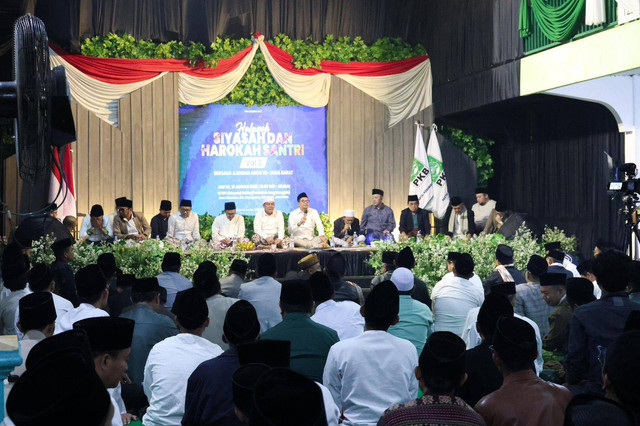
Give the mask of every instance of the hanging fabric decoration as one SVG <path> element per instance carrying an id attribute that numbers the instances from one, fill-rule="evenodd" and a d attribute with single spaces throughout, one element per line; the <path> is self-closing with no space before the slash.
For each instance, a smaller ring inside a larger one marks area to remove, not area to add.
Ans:
<path id="1" fill-rule="evenodd" d="M 519 28 L 521 37 L 527 37 L 531 35 L 530 20 L 529 14 L 532 13 L 533 18 L 542 32 L 550 41 L 557 42 L 562 42 L 568 40 L 575 34 L 581 23 L 580 17 L 583 16 L 586 0 L 567 0 L 558 6 L 549 5 L 547 0 L 522 0 L 521 4 Z"/>
<path id="2" fill-rule="evenodd" d="M 585 24 L 590 26 L 603 24 L 606 20 L 606 17 L 604 0 L 586 0 L 585 9 Z"/>
<path id="3" fill-rule="evenodd" d="M 291 98 L 305 106 L 320 107 L 328 105 L 332 73 L 383 103 L 388 109 L 390 127 L 428 107 L 432 101 L 432 80 L 429 56 L 420 56 L 392 62 L 358 62 L 344 63 L 333 61 L 321 61 L 320 68 L 295 69 L 291 54 L 265 41 L 262 34 L 256 33 L 250 46 L 230 58 L 219 60 L 213 69 L 201 64 L 191 67 L 188 60 L 174 59 L 128 59 L 98 58 L 79 55 L 72 55 L 53 45 L 50 48 L 52 66 L 64 65 L 68 79 L 70 94 L 78 103 L 111 124 L 117 126 L 119 99 L 163 76 L 167 72 L 179 72 L 178 89 L 180 102 L 192 105 L 202 105 L 218 101 L 230 93 L 247 71 L 259 47 L 264 57 L 268 68 L 275 80 Z"/>

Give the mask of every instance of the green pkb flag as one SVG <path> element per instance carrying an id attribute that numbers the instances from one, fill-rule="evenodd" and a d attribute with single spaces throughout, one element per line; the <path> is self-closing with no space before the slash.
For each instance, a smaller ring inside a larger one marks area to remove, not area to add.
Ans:
<path id="1" fill-rule="evenodd" d="M 438 219 L 442 219 L 446 213 L 450 201 L 448 191 L 441 153 L 435 130 L 432 128 L 427 152 L 428 162 L 431 172 L 433 196 L 427 208 L 433 212 Z"/>
<path id="2" fill-rule="evenodd" d="M 421 130 L 421 126 L 417 125 L 414 153 L 414 158 L 412 168 L 409 195 L 417 195 L 419 200 L 419 206 L 424 209 L 431 200 L 433 196 L 433 181 L 431 176 L 430 165 L 424 143 Z"/>

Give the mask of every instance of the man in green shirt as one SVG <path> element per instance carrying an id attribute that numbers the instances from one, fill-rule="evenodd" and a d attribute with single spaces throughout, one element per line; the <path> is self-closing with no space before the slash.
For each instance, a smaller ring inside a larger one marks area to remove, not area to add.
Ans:
<path id="1" fill-rule="evenodd" d="M 297 280 L 283 283 L 280 298 L 280 306 L 283 317 L 283 321 L 265 332 L 261 338 L 267 340 L 283 340 L 291 342 L 290 368 L 316 382 L 322 382 L 323 371 L 330 347 L 339 341 L 338 335 L 334 330 L 313 321 L 310 317 L 313 306 L 312 294 L 308 281 Z"/>

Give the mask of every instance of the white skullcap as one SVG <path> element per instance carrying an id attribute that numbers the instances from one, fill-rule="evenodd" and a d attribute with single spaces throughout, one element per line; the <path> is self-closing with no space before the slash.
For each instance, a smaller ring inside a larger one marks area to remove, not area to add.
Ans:
<path id="1" fill-rule="evenodd" d="M 268 196 L 264 198 L 263 204 L 269 202 L 275 202 L 275 200 L 273 196 Z"/>
<path id="2" fill-rule="evenodd" d="M 391 276 L 391 280 L 396 286 L 398 291 L 404 292 L 412 290 L 414 286 L 414 276 L 412 272 L 406 268 L 402 267 L 396 269 Z"/>
<path id="3" fill-rule="evenodd" d="M 348 210 L 344 210 L 344 217 L 354 217 L 355 215 L 355 214 L 354 210 L 350 210 L 346 209 Z"/>

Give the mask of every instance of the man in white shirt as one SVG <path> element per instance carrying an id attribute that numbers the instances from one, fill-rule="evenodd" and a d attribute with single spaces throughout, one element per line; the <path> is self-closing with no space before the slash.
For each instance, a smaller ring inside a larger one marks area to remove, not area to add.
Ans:
<path id="1" fill-rule="evenodd" d="M 245 234 L 245 224 L 243 216 L 236 214 L 236 206 L 234 202 L 226 202 L 224 208 L 224 214 L 217 216 L 212 225 L 212 241 L 219 243 L 224 247 L 231 246 L 235 240 L 244 238 Z"/>
<path id="2" fill-rule="evenodd" d="M 311 317 L 312 320 L 336 331 L 341 341 L 349 338 L 358 336 L 364 332 L 364 318 L 360 312 L 360 305 L 352 301 L 345 301 L 337 302 L 334 300 L 335 294 L 334 289 L 328 276 L 322 272 L 315 272 L 310 279 L 310 284 L 315 305 L 315 312 Z"/>
<path id="3" fill-rule="evenodd" d="M 200 265 L 193 275 L 193 282 L 194 288 L 198 289 L 205 296 L 209 313 L 209 324 L 203 333 L 202 337 L 219 346 L 226 351 L 229 347 L 228 343 L 223 340 L 223 328 L 227 312 L 231 306 L 240 299 L 225 296 L 221 294 L 221 287 L 215 271 L 202 265 Z"/>
<path id="4" fill-rule="evenodd" d="M 195 288 L 186 290 L 180 293 L 176 301 L 174 308 L 180 333 L 176 336 L 170 337 L 156 344 L 150 352 L 145 366 L 144 379 L 144 390 L 149 402 L 149 406 L 143 418 L 143 423 L 148 426 L 161 425 L 180 425 L 184 414 L 186 392 L 188 379 L 194 370 L 203 362 L 222 354 L 222 349 L 217 345 L 203 338 L 202 335 L 209 323 L 207 302 L 201 292 Z"/>
<path id="5" fill-rule="evenodd" d="M 572 261 L 571 256 L 562 250 L 561 243 L 556 241 L 557 242 L 549 242 L 544 245 L 546 254 L 549 255 L 551 251 L 555 250 L 563 255 L 561 263 L 562 267 L 569 271 L 572 276 L 567 276 L 567 278 L 572 278 L 570 277 L 578 278 L 581 276 L 576 265 Z M 547 257 L 547 261 L 551 267 L 551 261 L 548 256 Z"/>
<path id="6" fill-rule="evenodd" d="M 75 323 L 73 327 L 85 331 L 88 337 L 92 355 L 94 359 L 95 370 L 109 393 L 114 410 L 112 425 L 118 425 L 128 424 L 133 420 L 137 420 L 136 416 L 128 414 L 120 393 L 120 383 L 126 376 L 126 371 L 128 367 L 127 361 L 130 354 L 135 322 L 129 319 L 110 317 L 104 318 L 89 318 Z"/>
<path id="7" fill-rule="evenodd" d="M 110 241 L 113 239 L 113 230 L 112 221 L 109 216 L 104 216 L 104 211 L 101 205 L 96 204 L 92 206 L 89 215 L 84 217 L 82 221 L 79 233 L 79 237 L 81 241 L 85 241 L 95 243 Z"/>
<path id="8" fill-rule="evenodd" d="M 456 252 L 448 252 L 447 265 L 448 273 L 443 276 L 443 279 L 448 278 L 454 278 L 453 270 L 455 259 L 462 253 Z M 474 272 L 472 276 L 469 281 L 480 288 L 483 288 L 482 281 L 478 275 Z"/>
<path id="9" fill-rule="evenodd" d="M 160 286 L 167 290 L 167 300 L 166 307 L 170 310 L 172 307 L 177 293 L 183 290 L 190 289 L 193 285 L 190 281 L 179 273 L 181 268 L 181 261 L 180 254 L 176 252 L 167 252 L 164 256 L 161 266 L 163 272 L 159 275 L 157 277 Z"/>
<path id="10" fill-rule="evenodd" d="M 477 188 L 476 191 L 476 203 L 472 206 L 472 210 L 474 214 L 474 219 L 476 227 L 476 232 L 479 233 L 483 231 L 487 221 L 491 212 L 495 207 L 496 201 L 491 199 L 487 192 L 486 188 Z"/>
<path id="11" fill-rule="evenodd" d="M 76 286 L 80 305 L 63 316 L 59 321 L 60 329 L 55 331 L 56 334 L 72 329 L 75 322 L 88 318 L 110 316 L 106 311 L 109 292 L 106 280 L 98 265 L 94 264 L 90 264 L 80 269 L 75 275 Z"/>
<path id="12" fill-rule="evenodd" d="M 263 209 L 256 213 L 254 220 L 254 234 L 252 238 L 253 242 L 258 246 L 271 246 L 275 244 L 277 247 L 282 248 L 282 241 L 285 235 L 284 220 L 283 213 L 275 209 L 275 201 L 273 197 L 266 197 L 263 204 Z"/>
<path id="13" fill-rule="evenodd" d="M 198 215 L 192 211 L 192 204 L 191 200 L 181 200 L 178 213 L 171 215 L 168 220 L 168 229 L 166 237 L 169 241 L 176 242 L 189 242 L 189 243 L 200 240 L 199 219 Z"/>
<path id="14" fill-rule="evenodd" d="M 16 335 L 15 325 L 16 319 L 16 313 L 20 299 L 31 292 L 26 288 L 29 268 L 29 264 L 27 256 L 23 254 L 14 242 L 13 245 L 7 246 L 3 255 L 2 272 L 3 286 L 11 292 L 0 300 L 0 335 Z"/>
<path id="15" fill-rule="evenodd" d="M 252 304 L 256 310 L 261 327 L 261 334 L 282 321 L 281 310 L 279 304 L 282 285 L 274 278 L 276 271 L 276 260 L 272 253 L 264 253 L 258 258 L 257 267 L 257 271 L 259 278 L 241 285 L 239 295 L 240 299 L 246 300 Z"/>
<path id="16" fill-rule="evenodd" d="M 324 227 L 318 213 L 315 209 L 309 207 L 309 198 L 305 192 L 298 194 L 297 199 L 299 208 L 290 213 L 288 221 L 288 229 L 296 247 L 303 247 L 307 248 L 314 247 L 327 247 L 326 243 L 327 239 L 324 232 Z M 314 230 L 317 230 L 318 236 L 314 236 Z"/>
<path id="17" fill-rule="evenodd" d="M 343 412 L 344 420 L 342 424 L 349 426 L 375 426 L 383 412 L 392 405 L 416 399 L 418 391 L 418 383 L 413 372 L 418 364 L 418 357 L 415 347 L 409 342 L 389 334 L 386 329 L 399 322 L 399 294 L 394 284 L 390 282 L 383 282 L 372 289 L 361 310 L 365 319 L 365 332 L 359 336 L 336 343 L 330 349 L 323 375 L 323 384 L 329 389 L 338 408 Z"/>
<path id="18" fill-rule="evenodd" d="M 454 277 L 444 279 L 437 283 L 432 292 L 432 298 L 434 321 L 434 331 L 449 331 L 461 337 L 463 332 L 464 327 L 468 312 L 472 309 L 481 306 L 484 300 L 484 293 L 483 289 L 469 281 L 473 274 L 474 263 L 472 257 L 466 253 L 462 253 L 454 260 L 453 271 Z"/>

